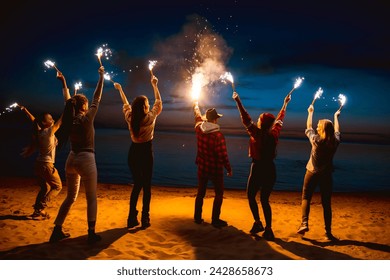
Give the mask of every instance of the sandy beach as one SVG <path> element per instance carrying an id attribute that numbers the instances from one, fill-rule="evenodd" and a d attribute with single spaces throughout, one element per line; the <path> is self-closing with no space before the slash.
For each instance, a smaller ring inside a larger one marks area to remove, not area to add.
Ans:
<path id="1" fill-rule="evenodd" d="M 32 211 L 32 206 L 39 188 L 36 184 L 34 178 L 14 178 L 0 177 L 0 259 L 23 260 L 195 260 L 253 260 L 257 259 L 280 260 L 390 260 L 390 193 L 334 193 L 332 202 L 333 208 L 333 234 L 341 240 L 337 242 L 329 242 L 324 239 L 322 208 L 318 194 L 313 198 L 310 217 L 310 231 L 303 237 L 297 234 L 296 230 L 300 222 L 300 192 L 288 192 L 274 191 L 270 197 L 273 213 L 273 228 L 275 235 L 275 241 L 267 241 L 259 235 L 250 236 L 249 231 L 253 222 L 244 190 L 225 190 L 221 218 L 228 221 L 229 226 L 219 229 L 211 225 L 211 211 L 214 194 L 211 187 L 207 192 L 203 208 L 204 224 L 198 225 L 193 222 L 193 210 L 196 188 L 185 188 L 154 186 L 152 190 L 151 215 L 151 227 L 144 230 L 139 228 L 127 229 L 128 201 L 132 185 L 98 184 L 98 208 L 97 233 L 103 237 L 102 241 L 93 245 L 87 245 L 86 201 L 83 188 L 64 225 L 64 230 L 72 235 L 69 239 L 53 244 L 48 242 L 59 207 L 66 195 L 66 185 L 47 210 L 51 217 L 47 220 L 36 221 L 28 218 Z"/>

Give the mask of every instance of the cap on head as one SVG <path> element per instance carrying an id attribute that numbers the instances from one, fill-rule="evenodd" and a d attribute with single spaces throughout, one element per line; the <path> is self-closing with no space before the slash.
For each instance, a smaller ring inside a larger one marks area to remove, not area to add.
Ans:
<path id="1" fill-rule="evenodd" d="M 206 115 L 207 121 L 212 121 L 219 118 L 223 116 L 222 114 L 218 114 L 215 108 L 211 108 L 206 111 Z"/>

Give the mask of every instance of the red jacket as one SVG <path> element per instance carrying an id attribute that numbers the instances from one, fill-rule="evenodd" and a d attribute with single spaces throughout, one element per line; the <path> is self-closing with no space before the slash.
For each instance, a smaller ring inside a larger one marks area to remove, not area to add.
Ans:
<path id="1" fill-rule="evenodd" d="M 225 167 L 228 172 L 231 172 L 231 168 L 227 152 L 226 144 L 224 136 L 220 131 L 219 125 L 205 121 L 202 119 L 199 107 L 195 106 L 194 108 L 195 120 L 195 128 L 197 139 L 197 150 L 196 163 L 198 166 L 198 174 L 203 176 L 214 177 L 223 176 L 223 168 Z"/>

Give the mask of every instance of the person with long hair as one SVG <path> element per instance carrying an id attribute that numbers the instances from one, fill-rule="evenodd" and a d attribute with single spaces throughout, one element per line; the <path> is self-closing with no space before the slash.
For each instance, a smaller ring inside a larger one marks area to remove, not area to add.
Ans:
<path id="1" fill-rule="evenodd" d="M 291 95 L 286 96 L 282 107 L 277 117 L 270 113 L 261 113 L 256 125 L 252 120 L 249 114 L 244 107 L 237 92 L 234 92 L 232 97 L 235 101 L 241 117 L 242 122 L 245 127 L 250 138 L 249 145 L 249 156 L 252 160 L 247 186 L 247 196 L 254 221 L 253 225 L 250 231 L 251 234 L 256 234 L 264 231 L 263 236 L 266 240 L 274 241 L 274 234 L 272 228 L 272 210 L 269 201 L 270 196 L 276 181 L 276 169 L 274 161 L 277 153 L 277 146 L 284 119 L 287 106 L 291 99 Z M 258 206 L 256 198 L 258 192 L 260 192 L 260 200 L 266 224 L 265 229 L 260 218 Z"/>
<path id="2" fill-rule="evenodd" d="M 143 193 L 141 220 L 141 227 L 145 229 L 151 226 L 150 219 L 151 185 L 154 159 L 152 141 L 154 137 L 154 131 L 157 117 L 162 111 L 162 99 L 157 85 L 158 81 L 157 77 L 153 75 L 151 78 L 151 83 L 154 93 L 155 102 L 151 110 L 148 98 L 144 95 L 136 96 L 130 105 L 120 83 L 114 83 L 114 87 L 119 91 L 123 104 L 123 113 L 129 129 L 132 142 L 128 154 L 128 165 L 132 175 L 134 184 L 131 193 L 129 211 L 127 222 L 127 227 L 131 228 L 139 226 L 137 204 L 139 195 L 142 189 Z"/>
<path id="3" fill-rule="evenodd" d="M 197 153 L 195 162 L 197 166 L 198 186 L 195 202 L 194 217 L 194 223 L 201 224 L 205 221 L 202 217 L 202 211 L 203 203 L 206 192 L 208 181 L 212 182 L 214 186 L 214 190 L 215 194 L 212 211 L 212 225 L 218 228 L 226 226 L 229 224 L 224 220 L 220 219 L 221 209 L 223 201 L 224 187 L 224 167 L 227 171 L 227 176 L 232 177 L 232 170 L 228 156 L 225 138 L 220 129 L 220 127 L 217 123 L 222 114 L 218 114 L 215 108 L 211 108 L 206 111 L 206 121 L 203 117 L 199 109 L 198 100 L 194 104 L 195 129 L 197 140 Z"/>
<path id="4" fill-rule="evenodd" d="M 80 183 L 84 186 L 86 194 L 87 204 L 88 238 L 88 243 L 91 244 L 101 240 L 101 237 L 95 233 L 95 229 L 97 214 L 97 170 L 95 156 L 95 145 L 94 141 L 95 135 L 94 124 L 94 120 L 97 113 L 102 93 L 104 81 L 104 67 L 102 66 L 98 69 L 99 78 L 92 100 L 91 106 L 88 106 L 88 100 L 86 96 L 82 94 L 76 94 L 71 97 L 69 96 L 64 109 L 62 124 L 60 130 L 59 141 L 62 146 L 70 139 L 71 147 L 65 166 L 67 190 L 67 195 L 60 208 L 57 216 L 54 222 L 55 226 L 50 238 L 50 242 L 57 242 L 70 236 L 70 234 L 63 232 L 62 226 L 73 204 L 77 199 L 80 187 Z M 65 76 L 61 75 L 64 89 L 66 86 Z"/>
<path id="5" fill-rule="evenodd" d="M 340 109 L 335 112 L 334 117 L 334 123 L 327 119 L 319 119 L 316 131 L 312 128 L 312 122 L 314 110 L 314 105 L 309 105 L 308 110 L 307 125 L 305 133 L 309 140 L 311 145 L 311 151 L 309 160 L 306 166 L 306 171 L 303 184 L 301 208 L 302 210 L 302 221 L 297 232 L 302 235 L 309 231 L 309 217 L 311 200 L 316 187 L 319 185 L 320 189 L 325 227 L 325 236 L 328 241 L 337 241 L 337 238 L 333 236 L 331 228 L 332 218 L 331 197 L 333 186 L 333 180 L 332 176 L 333 168 L 333 158 L 340 142 L 340 131 L 338 118 L 340 114 Z"/>

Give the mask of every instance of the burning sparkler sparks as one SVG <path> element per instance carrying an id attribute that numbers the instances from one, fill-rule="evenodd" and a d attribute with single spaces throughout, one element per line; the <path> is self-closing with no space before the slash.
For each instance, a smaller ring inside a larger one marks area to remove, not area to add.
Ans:
<path id="1" fill-rule="evenodd" d="M 0 114 L 0 115 L 10 112 L 12 112 L 14 108 L 19 107 L 21 106 L 19 104 L 15 102 L 15 103 L 12 104 L 8 107 L 3 110 Z"/>
<path id="2" fill-rule="evenodd" d="M 235 92 L 234 80 L 232 74 L 229 72 L 225 72 L 224 74 L 220 76 L 220 79 L 225 82 L 227 80 L 231 83 L 233 91 Z"/>
<path id="3" fill-rule="evenodd" d="M 291 90 L 288 94 L 289 95 L 291 95 L 294 90 L 299 87 L 304 79 L 304 77 L 301 78 L 300 76 L 299 78 L 297 78 L 292 89 Z"/>
<path id="4" fill-rule="evenodd" d="M 152 71 L 157 62 L 156 60 L 149 60 L 149 69 L 152 76 L 153 76 L 153 71 Z"/>
<path id="5" fill-rule="evenodd" d="M 340 111 L 342 109 L 346 102 L 346 97 L 345 95 L 340 93 L 338 96 L 338 101 L 340 105 L 339 109 L 338 110 Z"/>
<path id="6" fill-rule="evenodd" d="M 195 73 L 192 77 L 192 99 L 197 102 L 199 99 L 203 83 L 203 74 L 201 73 Z"/>
<path id="7" fill-rule="evenodd" d="M 77 82 L 77 84 L 76 82 L 74 86 L 75 88 L 74 95 L 76 95 L 78 90 L 82 88 L 82 83 L 81 82 Z"/>
<path id="8" fill-rule="evenodd" d="M 111 81 L 113 84 L 115 83 L 112 79 L 110 74 L 108 73 L 104 73 L 104 79 L 107 80 Z"/>
<path id="9" fill-rule="evenodd" d="M 57 69 L 55 70 L 58 72 L 60 72 L 56 66 L 55 67 L 55 62 L 54 62 L 50 60 L 46 60 L 44 63 L 45 66 L 50 69 L 51 68 Z"/>
<path id="10" fill-rule="evenodd" d="M 321 97 L 323 93 L 323 89 L 320 87 L 319 87 L 314 96 L 314 98 L 311 104 L 312 105 L 314 105 L 315 101 L 320 98 L 321 98 Z"/>
<path id="11" fill-rule="evenodd" d="M 103 44 L 101 48 L 100 46 L 97 51 L 96 55 L 98 58 L 98 59 L 100 66 L 103 66 L 101 61 L 101 57 L 104 56 L 107 60 L 112 56 L 112 52 L 110 48 L 108 48 L 108 44 Z"/>

